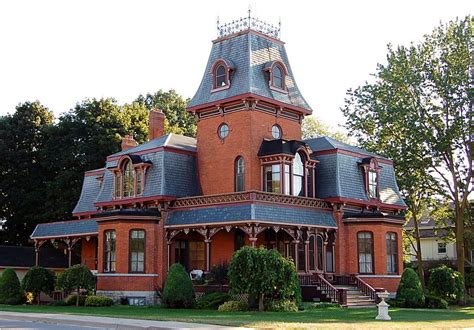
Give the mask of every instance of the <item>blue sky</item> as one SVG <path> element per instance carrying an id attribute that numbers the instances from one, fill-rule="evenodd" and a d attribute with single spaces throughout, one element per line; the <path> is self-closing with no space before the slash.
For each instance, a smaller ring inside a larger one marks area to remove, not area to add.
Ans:
<path id="1" fill-rule="evenodd" d="M 472 14 L 472 1 L 294 1 L 267 0 L 249 1 L 147 1 L 143 0 L 127 1 L 50 1 L 2 0 L 0 5 L 0 115 L 11 113 L 19 102 L 39 100 L 57 115 L 72 108 L 76 103 L 87 97 L 113 97 L 122 103 L 132 101 L 138 94 L 173 88 L 185 97 L 192 97 L 203 75 L 212 40 L 216 38 L 216 18 L 223 22 L 245 16 L 250 5 L 253 15 L 272 23 L 282 22 L 281 40 L 285 41 L 294 74 L 300 89 L 318 117 L 332 126 L 342 124 L 344 119 L 339 109 L 343 104 L 346 89 L 362 84 L 375 70 L 377 63 L 384 62 L 388 43 L 405 45 L 418 41 L 441 22 Z"/>

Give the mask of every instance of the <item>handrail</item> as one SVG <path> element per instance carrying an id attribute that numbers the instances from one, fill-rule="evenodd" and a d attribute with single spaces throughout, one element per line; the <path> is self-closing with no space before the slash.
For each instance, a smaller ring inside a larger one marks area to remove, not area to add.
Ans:
<path id="1" fill-rule="evenodd" d="M 299 282 L 300 280 L 300 285 L 304 286 L 308 286 L 317 284 L 318 282 L 318 277 L 313 274 L 298 274 Z"/>
<path id="2" fill-rule="evenodd" d="M 355 279 L 357 288 L 365 295 L 370 296 L 370 298 L 374 300 L 374 301 L 377 299 L 376 290 L 371 286 L 363 280 L 358 276 L 356 274 Z"/>
<path id="3" fill-rule="evenodd" d="M 342 305 L 346 305 L 347 303 L 347 293 L 345 289 L 339 289 L 335 287 L 328 281 L 326 279 L 323 275 L 319 274 L 317 274 L 318 277 L 320 281 L 320 285 L 322 290 L 326 291 L 327 294 L 330 298 L 332 302 L 337 302 Z"/>

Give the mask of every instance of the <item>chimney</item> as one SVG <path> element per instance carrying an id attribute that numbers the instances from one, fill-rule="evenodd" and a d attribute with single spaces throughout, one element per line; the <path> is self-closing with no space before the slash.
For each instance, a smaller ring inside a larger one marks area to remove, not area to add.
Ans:
<path id="1" fill-rule="evenodd" d="M 151 110 L 149 114 L 149 140 L 152 140 L 156 138 L 160 137 L 164 135 L 164 130 L 165 116 L 163 112 L 158 108 Z"/>
<path id="2" fill-rule="evenodd" d="M 136 147 L 139 144 L 134 140 L 133 136 L 127 135 L 126 135 L 122 138 L 121 147 L 122 151 L 128 150 L 128 149 Z"/>

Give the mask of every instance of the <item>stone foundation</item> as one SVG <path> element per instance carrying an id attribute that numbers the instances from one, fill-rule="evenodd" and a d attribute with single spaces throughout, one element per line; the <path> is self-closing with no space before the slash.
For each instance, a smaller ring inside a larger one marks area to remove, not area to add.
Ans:
<path id="1" fill-rule="evenodd" d="M 161 300 L 157 295 L 155 291 L 111 291 L 99 290 L 96 292 L 97 296 L 106 296 L 113 299 L 115 304 L 120 304 L 122 298 L 127 298 L 130 304 L 136 304 L 142 299 L 144 299 L 144 305 L 154 305 L 161 304 Z"/>

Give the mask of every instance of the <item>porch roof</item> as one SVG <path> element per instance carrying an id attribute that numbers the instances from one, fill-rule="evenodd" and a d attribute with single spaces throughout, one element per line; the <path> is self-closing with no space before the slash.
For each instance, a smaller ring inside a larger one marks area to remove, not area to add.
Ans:
<path id="1" fill-rule="evenodd" d="M 31 236 L 32 239 L 47 238 L 63 237 L 74 236 L 79 236 L 94 235 L 98 234 L 98 226 L 96 220 L 92 219 L 86 219 L 88 220 L 67 221 L 48 223 L 38 224 L 33 232 Z"/>
<path id="2" fill-rule="evenodd" d="M 251 203 L 252 204 L 234 205 L 227 205 L 175 210 L 171 211 L 166 221 L 166 226 L 195 225 L 208 224 L 227 223 L 249 221 L 258 221 L 264 223 L 286 224 L 295 225 L 336 228 L 337 226 L 331 212 L 319 209 L 315 209 L 307 207 L 288 207 L 276 205 L 270 205 Z"/>

